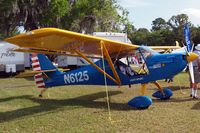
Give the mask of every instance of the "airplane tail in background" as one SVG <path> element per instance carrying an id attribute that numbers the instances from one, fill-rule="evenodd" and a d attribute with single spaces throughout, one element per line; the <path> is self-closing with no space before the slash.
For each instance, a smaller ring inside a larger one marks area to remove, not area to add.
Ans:
<path id="1" fill-rule="evenodd" d="M 33 71 L 37 71 L 38 73 L 34 75 L 34 79 L 36 84 L 38 88 L 45 88 L 44 74 L 43 73 L 45 73 L 45 75 L 49 77 L 50 75 L 49 76 L 50 72 L 52 76 L 54 75 L 57 70 L 57 69 L 52 63 L 45 55 L 41 54 L 32 54 L 31 61 L 32 59 L 32 65 Z"/>

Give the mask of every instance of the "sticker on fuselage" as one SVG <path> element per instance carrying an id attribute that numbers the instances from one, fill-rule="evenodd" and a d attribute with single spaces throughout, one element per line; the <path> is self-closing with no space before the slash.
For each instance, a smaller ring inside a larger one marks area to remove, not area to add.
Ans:
<path id="1" fill-rule="evenodd" d="M 154 64 L 154 65 L 149 67 L 150 69 L 154 69 L 161 68 L 163 66 L 160 64 Z"/>
<path id="2" fill-rule="evenodd" d="M 79 72 L 78 72 L 67 74 L 64 75 L 64 80 L 65 84 L 79 83 L 80 82 L 88 81 L 89 79 L 88 71 L 81 71 Z"/>
<path id="3" fill-rule="evenodd" d="M 130 82 L 138 81 L 143 80 L 143 77 L 139 77 L 141 78 L 136 78 L 130 79 Z"/>

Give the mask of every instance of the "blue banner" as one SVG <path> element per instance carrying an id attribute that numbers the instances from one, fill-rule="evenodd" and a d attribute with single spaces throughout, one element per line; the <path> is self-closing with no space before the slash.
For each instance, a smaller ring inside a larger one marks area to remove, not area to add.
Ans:
<path id="1" fill-rule="evenodd" d="M 184 28 L 184 33 L 186 45 L 188 51 L 189 53 L 192 49 L 192 45 L 190 39 L 190 32 L 188 24 L 186 23 L 185 27 Z"/>

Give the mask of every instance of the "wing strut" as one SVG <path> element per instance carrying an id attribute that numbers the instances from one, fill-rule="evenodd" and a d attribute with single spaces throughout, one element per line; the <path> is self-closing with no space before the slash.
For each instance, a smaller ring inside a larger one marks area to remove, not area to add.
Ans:
<path id="1" fill-rule="evenodd" d="M 105 56 L 109 64 L 114 75 L 118 85 L 121 85 L 121 83 L 118 73 L 117 73 L 113 63 L 112 62 L 112 61 L 109 54 L 107 49 L 106 48 L 105 43 L 102 41 L 100 42 L 102 47 L 103 47 L 103 51 L 105 51 L 102 53 L 106 54 L 103 56 Z"/>
<path id="2" fill-rule="evenodd" d="M 78 55 L 84 59 L 95 68 L 100 72 L 103 74 L 107 75 L 105 76 L 107 77 L 113 81 L 117 84 L 119 84 L 119 82 L 107 73 L 104 71 L 94 63 L 83 54 L 80 52 L 76 50 L 73 51 L 78 54 Z"/>

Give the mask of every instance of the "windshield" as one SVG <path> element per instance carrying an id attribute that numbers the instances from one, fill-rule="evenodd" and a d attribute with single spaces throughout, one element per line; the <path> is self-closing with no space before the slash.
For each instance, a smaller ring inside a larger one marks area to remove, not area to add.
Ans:
<path id="1" fill-rule="evenodd" d="M 130 67 L 133 72 L 134 70 L 134 73 L 141 74 L 147 74 L 149 73 L 146 63 L 146 59 L 156 54 L 160 54 L 145 46 L 142 46 L 140 47 L 132 52 L 132 53 L 127 54 L 127 55 L 119 60 L 120 61 L 126 65 L 128 66 L 126 67 Z M 124 70 L 123 72 L 125 73 Z"/>
<path id="2" fill-rule="evenodd" d="M 139 50 L 145 59 L 150 57 L 155 54 L 159 54 L 148 47 L 145 46 L 141 46 L 139 49 Z"/>

